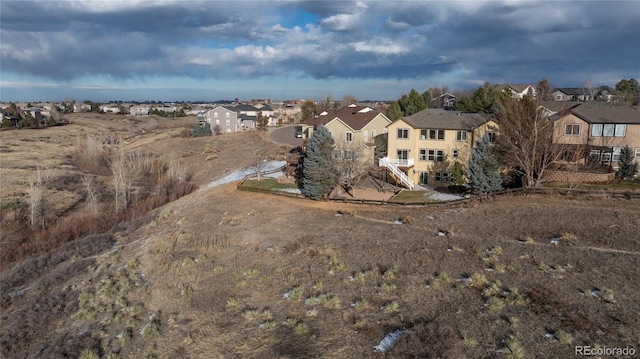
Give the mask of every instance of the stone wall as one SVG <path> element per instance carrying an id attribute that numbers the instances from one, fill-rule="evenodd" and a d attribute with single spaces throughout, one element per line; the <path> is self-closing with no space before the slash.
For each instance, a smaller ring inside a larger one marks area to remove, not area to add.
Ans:
<path id="1" fill-rule="evenodd" d="M 548 170 L 545 172 L 544 181 L 547 182 L 578 183 L 604 183 L 609 182 L 615 179 L 615 172 L 608 173 L 576 171 L 568 171 Z"/>

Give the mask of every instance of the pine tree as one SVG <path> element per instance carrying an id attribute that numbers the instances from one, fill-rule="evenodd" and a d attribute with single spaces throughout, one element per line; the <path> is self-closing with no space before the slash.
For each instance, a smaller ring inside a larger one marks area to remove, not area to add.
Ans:
<path id="1" fill-rule="evenodd" d="M 621 149 L 619 162 L 618 177 L 624 180 L 633 178 L 636 173 L 638 169 L 638 164 L 634 162 L 634 157 L 635 155 L 633 151 L 629 146 L 626 146 Z"/>
<path id="2" fill-rule="evenodd" d="M 469 186 L 476 192 L 483 194 L 498 191 L 502 189 L 502 179 L 498 170 L 499 166 L 495 153 L 488 136 L 485 135 L 482 139 L 476 142 L 476 147 L 471 149 L 470 157 L 467 170 L 470 181 Z"/>
<path id="3" fill-rule="evenodd" d="M 311 137 L 305 154 L 303 172 L 303 190 L 306 195 L 313 198 L 318 198 L 326 196 L 337 184 L 338 175 L 332 163 L 333 147 L 333 140 L 328 130 L 323 126 L 319 126 L 315 128 Z"/>

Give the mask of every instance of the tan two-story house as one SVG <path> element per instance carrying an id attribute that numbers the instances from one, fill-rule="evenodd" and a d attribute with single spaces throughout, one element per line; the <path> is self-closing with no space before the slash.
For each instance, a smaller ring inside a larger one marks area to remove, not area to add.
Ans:
<path id="1" fill-rule="evenodd" d="M 625 145 L 633 149 L 636 161 L 640 162 L 640 111 L 628 106 L 613 106 L 609 104 L 596 102 L 581 104 L 550 117 L 554 124 L 554 143 L 562 145 L 573 145 L 575 152 L 579 151 L 587 155 L 582 160 L 589 160 L 616 168 L 620 157 L 620 151 Z"/>
<path id="2" fill-rule="evenodd" d="M 497 124 L 487 115 L 456 112 L 437 109 L 426 109 L 415 114 L 401 118 L 387 126 L 388 134 L 387 157 L 380 159 L 379 165 L 386 168 L 400 183 L 409 188 L 413 188 L 415 184 L 435 186 L 449 184 L 451 180 L 451 174 L 453 166 L 456 161 L 466 167 L 470 154 L 470 150 L 477 140 L 488 134 L 491 140 L 495 142 Z"/>
<path id="3" fill-rule="evenodd" d="M 327 109 L 314 118 L 307 121 L 303 126 L 303 138 L 310 138 L 313 132 L 313 128 L 318 125 L 323 125 L 328 129 L 335 141 L 357 142 L 372 145 L 375 137 L 386 132 L 386 128 L 392 121 L 381 112 L 368 107 L 364 107 L 353 105 L 347 107 L 339 109 Z"/>

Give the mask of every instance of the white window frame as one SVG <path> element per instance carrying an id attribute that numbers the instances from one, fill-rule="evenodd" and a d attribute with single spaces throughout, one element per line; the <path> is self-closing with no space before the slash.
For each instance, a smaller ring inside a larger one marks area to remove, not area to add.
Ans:
<path id="1" fill-rule="evenodd" d="M 581 124 L 577 123 L 567 123 L 569 124 L 565 124 L 564 135 L 569 136 L 580 136 L 581 132 Z M 577 133 L 575 130 L 577 127 Z"/>
<path id="2" fill-rule="evenodd" d="M 603 124 L 593 124 L 592 127 L 591 135 L 594 137 L 602 137 L 603 133 Z"/>
<path id="3" fill-rule="evenodd" d="M 353 140 L 353 133 L 351 132 L 346 132 L 345 134 L 345 138 L 346 142 L 352 142 Z"/>
<path id="4" fill-rule="evenodd" d="M 489 142 L 491 143 L 495 143 L 497 139 L 497 137 L 496 132 L 492 131 L 489 131 L 485 133 L 489 138 Z"/>
<path id="5" fill-rule="evenodd" d="M 605 137 L 613 137 L 615 132 L 615 124 L 605 124 L 603 125 L 603 129 L 602 136 Z"/>
<path id="6" fill-rule="evenodd" d="M 217 112 L 214 112 L 214 118 L 218 119 L 217 118 L 219 117 Z"/>
<path id="7" fill-rule="evenodd" d="M 467 131 L 462 130 L 458 130 L 456 134 L 456 141 L 461 142 L 467 142 L 468 140 L 468 136 Z"/>
<path id="8" fill-rule="evenodd" d="M 444 162 L 445 155 L 444 154 L 444 150 L 440 149 L 427 149 L 427 161 L 436 162 Z"/>
<path id="9" fill-rule="evenodd" d="M 640 147 L 636 147 L 635 150 L 635 156 L 633 157 L 637 158 L 640 158 Z"/>
<path id="10" fill-rule="evenodd" d="M 371 130 L 371 138 L 374 139 L 376 135 L 376 130 Z"/>
<path id="11" fill-rule="evenodd" d="M 625 137 L 626 133 L 626 124 L 616 124 L 615 127 L 614 132 L 614 136 L 617 137 Z"/>
<path id="12" fill-rule="evenodd" d="M 612 156 L 612 161 L 617 162 L 620 160 L 621 155 L 621 151 L 623 147 L 613 147 Z"/>
<path id="13" fill-rule="evenodd" d="M 403 128 L 398 128 L 396 132 L 397 132 L 397 139 L 409 139 L 409 129 Z"/>
<path id="14" fill-rule="evenodd" d="M 365 130 L 363 132 L 363 139 L 365 143 L 368 141 L 368 132 L 369 131 Z"/>
<path id="15" fill-rule="evenodd" d="M 419 161 L 427 161 L 427 149 L 422 148 L 420 149 L 419 150 Z"/>
<path id="16" fill-rule="evenodd" d="M 444 171 L 442 172 L 439 171 L 435 172 L 435 181 L 440 182 L 450 182 L 451 180 L 451 174 L 448 172 Z"/>
<path id="17" fill-rule="evenodd" d="M 396 159 L 401 160 L 408 160 L 409 158 L 409 150 L 407 149 L 397 149 L 396 152 Z M 406 152 L 406 158 L 401 158 L 404 157 L 399 154 L 402 153 L 403 153 Z"/>

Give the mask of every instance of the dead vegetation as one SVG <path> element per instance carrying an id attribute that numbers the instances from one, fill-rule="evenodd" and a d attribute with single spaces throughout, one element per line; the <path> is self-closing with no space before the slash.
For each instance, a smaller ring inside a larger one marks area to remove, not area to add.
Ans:
<path id="1" fill-rule="evenodd" d="M 126 216 L 116 216 L 107 236 L 84 236 L 101 228 L 92 209 L 86 183 L 91 184 L 99 203 L 114 195 L 107 189 L 111 172 L 88 172 L 94 181 L 59 176 L 60 189 L 78 191 L 72 202 L 89 217 L 73 217 L 73 211 L 67 213 L 70 223 L 60 219 L 60 230 L 45 237 L 52 247 L 10 247 L 5 235 L 2 249 L 28 248 L 3 269 L 1 281 L 3 295 L 0 340 L 2 357 L 78 357 L 84 352 L 105 357 L 271 357 L 339 358 L 418 357 L 573 357 L 573 345 L 627 346 L 637 342 L 639 315 L 637 300 L 640 251 L 638 200 L 589 199 L 583 200 L 542 196 L 506 197 L 458 208 L 419 208 L 362 206 L 311 201 L 235 191 L 232 185 L 202 190 L 169 203 L 156 210 L 147 211 L 188 192 L 166 180 L 152 183 L 149 177 L 178 178 L 192 171 L 197 183 L 205 184 L 244 162 L 231 145 L 238 142 L 236 136 L 189 139 L 167 136 L 158 141 L 145 137 L 127 147 L 145 154 L 171 147 L 173 152 L 162 163 L 150 154 L 135 186 L 154 194 L 131 203 Z M 387 353 L 375 353 L 373 349 L 388 333 L 401 329 L 405 332 Z M 3 217 L 10 220 L 20 211 L 10 210 Z M 84 238 L 55 244 L 57 238 Z M 212 152 L 220 156 L 214 160 L 205 160 Z M 184 166 L 171 167 L 171 160 Z"/>

